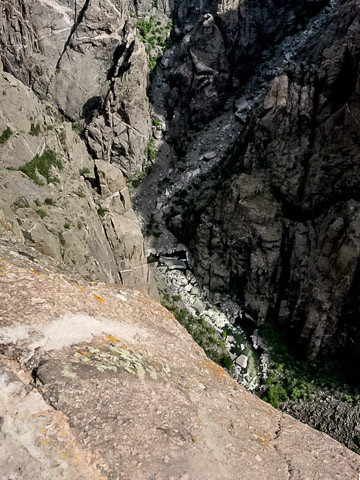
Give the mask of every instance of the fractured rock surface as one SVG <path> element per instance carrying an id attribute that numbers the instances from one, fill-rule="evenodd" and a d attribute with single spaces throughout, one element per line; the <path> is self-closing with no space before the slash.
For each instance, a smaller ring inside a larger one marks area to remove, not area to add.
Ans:
<path id="1" fill-rule="evenodd" d="M 138 2 L 113 0 L 101 1 L 29 0 L 31 1 L 13 0 L 1 3 L 0 10 L 2 34 L 0 42 L 1 48 L 1 57 L 5 70 L 13 75 L 43 98 L 50 98 L 72 121 L 85 120 L 87 127 L 86 136 L 92 153 L 96 158 L 115 163 L 126 173 L 132 175 L 140 170 L 144 157 L 143 153 L 149 139 L 150 132 L 149 103 L 146 93 L 148 69 L 144 46 L 136 34 L 136 18 L 129 17 L 131 11 L 133 16 L 143 14 L 149 10 L 149 5 L 136 6 Z"/>
<path id="2" fill-rule="evenodd" d="M 175 206 L 167 218 L 173 231 L 189 244 L 194 254 L 194 264 L 200 280 L 213 291 L 226 291 L 236 295 L 259 324 L 271 316 L 279 318 L 303 353 L 310 358 L 340 350 L 352 361 L 360 358 L 358 326 L 359 200 L 359 79 L 360 37 L 357 5 L 350 0 L 332 8 L 332 14 L 321 13 L 321 18 L 314 21 L 312 33 L 306 32 L 296 35 L 297 45 L 286 39 L 284 45 L 291 48 L 292 62 L 287 61 L 280 44 L 277 55 L 277 74 L 272 79 L 265 95 L 250 82 L 251 91 L 244 88 L 236 105 L 239 113 L 246 113 L 237 144 L 213 173 L 213 181 L 209 184 L 210 173 L 199 192 L 193 191 L 185 206 Z M 266 79 L 266 71 L 260 68 L 258 74 Z M 253 98 L 257 91 L 260 96 L 256 103 Z M 253 105 L 250 115 L 248 105 Z"/>
<path id="3" fill-rule="evenodd" d="M 186 332 L 165 309 L 144 294 L 130 288 L 90 284 L 72 280 L 63 273 L 50 272 L 42 266 L 40 256 L 35 263 L 2 244 L 1 250 L 1 379 L 3 387 L 0 398 L 2 416 L 1 435 L 6 438 L 8 448 L 3 459 L 7 477 L 24 471 L 22 478 L 48 478 L 50 467 L 54 478 L 156 479 L 238 479 L 280 479 L 297 478 L 326 479 L 352 479 L 357 476 L 360 465 L 359 457 L 322 433 L 314 430 L 279 412 L 247 392 L 228 376 L 225 371 L 209 360 Z M 18 451 L 26 451 L 26 457 L 19 455 Z"/>
<path id="4" fill-rule="evenodd" d="M 151 285 L 140 228 L 132 208 L 127 187 L 121 171 L 114 166 L 102 161 L 96 163 L 96 178 L 93 163 L 83 142 L 70 123 L 65 121 L 50 104 L 44 104 L 24 85 L 9 74 L 0 71 L 0 88 L 2 101 L 0 107 L 0 132 L 10 129 L 12 133 L 8 140 L 0 146 L 0 207 L 1 217 L 0 230 L 14 239 L 35 247 L 42 253 L 73 266 L 80 275 L 87 278 L 110 282 L 122 282 L 155 292 Z M 59 163 L 50 166 L 48 178 L 40 174 L 41 162 L 48 151 Z M 34 171 L 27 170 L 30 176 L 19 170 L 35 159 L 37 167 Z"/>

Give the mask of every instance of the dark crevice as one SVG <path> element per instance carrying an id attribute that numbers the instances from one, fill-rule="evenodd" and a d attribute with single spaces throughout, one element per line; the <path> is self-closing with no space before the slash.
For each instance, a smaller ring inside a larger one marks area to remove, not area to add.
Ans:
<path id="1" fill-rule="evenodd" d="M 38 377 L 37 378 L 38 367 L 36 367 L 31 370 L 31 376 L 35 385 L 36 385 Z"/>
<path id="2" fill-rule="evenodd" d="M 69 36 L 64 45 L 64 47 L 56 65 L 56 70 L 60 68 L 60 64 L 64 54 L 69 46 L 72 38 L 77 28 L 80 24 L 81 23 L 86 12 L 90 4 L 91 0 L 85 0 L 84 4 L 80 11 L 78 15 L 76 17 L 77 5 L 75 1 L 75 21 L 71 29 Z"/>

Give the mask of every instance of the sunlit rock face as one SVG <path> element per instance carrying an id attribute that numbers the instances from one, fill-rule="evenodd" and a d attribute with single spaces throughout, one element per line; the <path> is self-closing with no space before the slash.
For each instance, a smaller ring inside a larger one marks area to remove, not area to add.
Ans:
<path id="1" fill-rule="evenodd" d="M 150 278 L 144 250 L 143 238 L 138 221 L 132 209 L 128 191 L 122 172 L 115 166 L 99 160 L 94 163 L 87 150 L 85 144 L 71 123 L 65 120 L 50 102 L 44 103 L 27 87 L 8 73 L 0 72 L 1 105 L 0 132 L 9 131 L 11 136 L 0 146 L 0 210 L 6 233 L 12 236 L 14 241 L 20 241 L 59 261 L 63 261 L 88 280 L 125 283 L 151 292 L 156 296 L 156 289 Z"/>
<path id="2" fill-rule="evenodd" d="M 146 92 L 148 77 L 147 59 L 144 46 L 136 34 L 136 16 L 151 10 L 151 5 L 136 6 L 132 1 L 34 1 L 26 2 L 15 0 L 1 4 L 2 33 L 1 38 L 1 58 L 5 69 L 32 89 L 43 98 L 50 98 L 67 117 L 74 121 L 85 120 L 87 127 L 86 134 L 92 155 L 96 158 L 117 164 L 125 174 L 133 175 L 140 170 L 144 159 L 143 153 L 149 139 L 150 131 L 149 104 Z"/>
<path id="3" fill-rule="evenodd" d="M 1 352 L 0 375 L 2 387 L 0 395 L 2 418 L 1 439 L 6 448 L 1 450 L 0 459 L 2 471 L 9 478 L 20 473 L 23 478 L 34 476 L 39 479 L 48 479 L 50 470 L 53 478 L 138 479 L 159 478 L 236 480 L 240 470 L 242 478 L 287 479 L 290 472 L 298 472 L 299 478 L 354 478 L 360 467 L 360 457 L 325 435 L 277 411 L 243 389 L 225 371 L 208 359 L 202 351 L 168 311 L 145 294 L 129 287 L 89 283 L 75 277 L 61 265 L 26 246 L 21 253 L 14 252 L 14 244 L 3 239 L 0 245 L 1 316 L 0 335 Z"/>

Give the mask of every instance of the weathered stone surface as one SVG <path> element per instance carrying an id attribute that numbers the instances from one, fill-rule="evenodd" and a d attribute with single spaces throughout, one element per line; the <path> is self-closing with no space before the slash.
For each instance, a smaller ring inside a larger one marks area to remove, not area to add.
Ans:
<path id="1" fill-rule="evenodd" d="M 248 361 L 248 357 L 247 356 L 242 354 L 236 359 L 235 363 L 241 367 L 241 368 L 246 369 Z"/>
<path id="2" fill-rule="evenodd" d="M 357 476 L 360 465 L 359 457 L 322 433 L 314 430 L 279 412 L 244 390 L 219 367 L 209 360 L 186 332 L 165 309 L 145 295 L 128 287 L 118 287 L 74 282 L 44 268 L 4 246 L 0 246 L 1 264 L 1 374 L 2 386 L 0 400 L 2 416 L 1 435 L 6 435 L 7 449 L 1 449 L 1 471 L 11 476 L 20 471 L 40 479 L 48 479 L 50 468 L 54 478 L 118 478 L 138 480 L 153 478 L 235 480 L 240 476 L 244 479 L 288 479 L 290 474 L 295 478 L 328 479 L 352 479 Z"/>
<path id="3" fill-rule="evenodd" d="M 105 162 L 97 161 L 96 167 L 100 196 L 92 185 L 96 186 L 93 162 L 88 153 L 84 143 L 73 129 L 71 124 L 63 119 L 51 105 L 42 103 L 30 90 L 9 74 L 0 71 L 1 104 L 0 109 L 0 135 L 8 127 L 12 132 L 10 138 L 0 145 L 0 227 L 15 238 L 37 248 L 40 252 L 73 266 L 83 277 L 111 282 L 124 282 L 147 290 L 151 282 L 144 252 L 143 239 L 137 220 L 132 210 L 128 191 L 121 170 Z M 47 151 L 51 151 L 61 163 L 61 168 L 51 166 L 51 175 L 56 179 L 50 183 L 36 171 L 32 179 L 18 170 L 38 155 L 42 155 Z M 151 291 L 156 294 L 152 286 Z"/>
<path id="4" fill-rule="evenodd" d="M 66 116 L 77 121 L 81 119 L 87 124 L 86 135 L 92 154 L 97 158 L 118 164 L 125 174 L 133 174 L 140 170 L 144 159 L 144 151 L 150 136 L 151 128 L 146 90 L 148 79 L 147 57 L 144 46 L 136 34 L 136 19 L 129 16 L 143 15 L 151 11 L 151 2 L 144 2 L 140 5 L 131 1 L 72 0 L 36 1 L 9 0 L 0 5 L 1 31 L 1 59 L 5 69 L 31 88 L 43 98 L 51 98 Z"/>
<path id="5" fill-rule="evenodd" d="M 7 365 L 6 358 L 4 363 L 0 361 L 0 390 L 1 420 L 0 439 L 2 447 L 0 453 L 1 477 L 5 479 L 22 479 L 33 478 L 44 479 L 50 477 L 56 479 L 78 479 L 84 480 L 88 478 L 99 480 L 105 478 L 98 473 L 96 468 L 92 467 L 89 455 L 78 443 L 70 429 L 68 421 L 64 414 L 55 410 L 46 403 L 42 395 L 29 384 L 30 376 L 25 374 L 14 364 Z"/>

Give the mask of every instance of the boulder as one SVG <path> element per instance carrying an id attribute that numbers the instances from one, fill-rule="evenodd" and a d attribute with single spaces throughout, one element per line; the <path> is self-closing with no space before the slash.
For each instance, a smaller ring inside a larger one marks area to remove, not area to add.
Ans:
<path id="1" fill-rule="evenodd" d="M 248 357 L 246 355 L 242 354 L 235 360 L 235 362 L 236 364 L 241 367 L 241 368 L 246 370 L 248 362 Z"/>

